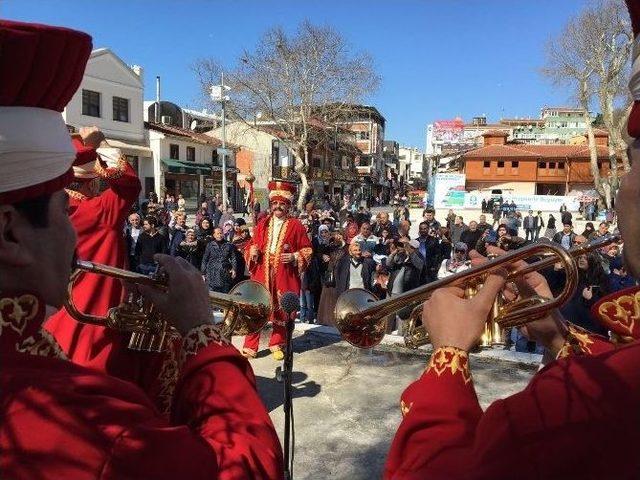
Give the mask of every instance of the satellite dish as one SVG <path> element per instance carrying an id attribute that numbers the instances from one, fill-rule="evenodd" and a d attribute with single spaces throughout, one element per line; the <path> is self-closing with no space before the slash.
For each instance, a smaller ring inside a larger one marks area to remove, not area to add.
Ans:
<path id="1" fill-rule="evenodd" d="M 193 132 L 197 126 L 197 119 L 196 121 L 195 119 L 191 121 L 190 126 L 190 128 Z"/>

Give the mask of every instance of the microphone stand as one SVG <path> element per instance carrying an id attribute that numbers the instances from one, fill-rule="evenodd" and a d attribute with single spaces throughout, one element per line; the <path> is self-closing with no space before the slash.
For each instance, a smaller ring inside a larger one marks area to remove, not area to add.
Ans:
<path id="1" fill-rule="evenodd" d="M 292 474 L 291 461 L 293 458 L 293 453 L 291 437 L 293 423 L 292 400 L 292 387 L 293 353 L 292 338 L 293 334 L 296 312 L 294 311 L 289 316 L 289 320 L 287 323 L 286 333 L 285 354 L 282 368 L 277 366 L 276 373 L 276 377 L 279 382 L 284 382 L 283 408 L 285 417 L 284 432 L 284 480 L 292 480 Z"/>

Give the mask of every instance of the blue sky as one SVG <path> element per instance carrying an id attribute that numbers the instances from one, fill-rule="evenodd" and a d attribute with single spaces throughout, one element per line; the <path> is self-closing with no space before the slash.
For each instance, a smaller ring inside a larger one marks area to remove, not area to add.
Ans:
<path id="1" fill-rule="evenodd" d="M 62 25 L 86 31 L 94 37 L 94 47 L 109 47 L 127 63 L 145 67 L 145 100 L 155 96 L 155 75 L 162 76 L 163 99 L 198 108 L 198 86 L 190 65 L 199 57 L 214 57 L 232 65 L 242 50 L 251 48 L 266 29 L 277 24 L 292 29 L 306 17 L 315 23 L 330 24 L 342 33 L 355 49 L 369 51 L 382 78 L 381 88 L 366 100 L 377 107 L 387 119 L 386 139 L 394 139 L 403 144 L 424 148 L 424 125 L 435 120 L 460 116 L 466 120 L 484 113 L 493 121 L 503 116 L 537 116 L 543 105 L 569 105 L 572 93 L 552 87 L 537 72 L 543 62 L 546 39 L 560 31 L 566 21 L 586 4 L 585 0 L 400 0 L 234 1 L 186 0 L 182 1 L 94 0 L 82 2 L 63 0 L 0 0 L 0 17 L 11 19 Z"/>

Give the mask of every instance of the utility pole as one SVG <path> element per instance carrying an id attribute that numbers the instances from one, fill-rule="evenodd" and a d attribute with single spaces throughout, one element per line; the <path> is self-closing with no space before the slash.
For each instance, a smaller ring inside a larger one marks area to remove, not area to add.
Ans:
<path id="1" fill-rule="evenodd" d="M 222 131 L 222 147 L 223 151 L 222 160 L 222 199 L 224 211 L 226 211 L 228 204 L 227 192 L 226 159 L 227 154 L 226 149 L 226 129 L 225 98 L 224 71 L 221 74 L 221 91 Z"/>

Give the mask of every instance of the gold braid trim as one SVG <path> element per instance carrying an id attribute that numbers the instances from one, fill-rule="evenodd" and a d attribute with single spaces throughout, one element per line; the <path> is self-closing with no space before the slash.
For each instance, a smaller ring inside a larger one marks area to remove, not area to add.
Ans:
<path id="1" fill-rule="evenodd" d="M 589 346 L 595 342 L 589 337 L 589 333 L 585 330 L 570 323 L 568 323 L 568 333 L 562 347 L 556 356 L 556 359 L 564 358 L 573 355 L 577 355 L 592 354 L 591 350 Z"/>
<path id="2" fill-rule="evenodd" d="M 468 353 L 456 347 L 443 346 L 433 352 L 426 370 L 427 373 L 433 371 L 439 377 L 449 370 L 452 377 L 460 374 L 466 385 L 471 379 L 468 358 Z"/>
<path id="3" fill-rule="evenodd" d="M 47 330 L 41 328 L 39 332 L 35 335 L 27 338 L 20 343 L 16 343 L 16 351 L 33 355 L 38 356 L 56 358 L 64 360 L 69 360 L 67 356 L 55 339 Z"/>
<path id="4" fill-rule="evenodd" d="M 307 248 L 303 248 L 298 251 L 297 262 L 298 270 L 300 274 L 304 272 L 308 267 L 313 253 L 313 249 L 309 247 Z"/>
<path id="5" fill-rule="evenodd" d="M 412 402 L 408 404 L 403 401 L 405 400 L 401 400 L 400 405 L 400 409 L 403 417 L 407 415 L 412 407 L 413 406 L 413 402 Z"/>
<path id="6" fill-rule="evenodd" d="M 118 159 L 117 164 L 113 167 L 103 167 L 100 162 L 96 162 L 95 171 L 99 177 L 109 180 L 114 180 L 122 177 L 126 169 L 127 162 L 125 157 L 122 154 Z"/>
<path id="7" fill-rule="evenodd" d="M 179 374 L 179 368 L 178 359 L 175 342 L 178 336 L 175 332 L 167 341 L 168 348 L 165 350 L 166 354 L 158 379 L 160 384 L 160 388 L 157 397 L 158 406 L 161 412 L 168 415 L 170 412 Z"/>
<path id="8" fill-rule="evenodd" d="M 79 201 L 83 201 L 89 198 L 85 195 L 79 192 L 69 188 L 66 188 L 65 191 L 69 197 Z"/>
<path id="9" fill-rule="evenodd" d="M 230 345 L 229 340 L 222 336 L 219 326 L 212 324 L 203 324 L 193 328 L 184 336 L 179 361 L 179 368 L 182 368 L 189 356 L 195 355 L 201 350 L 213 343 L 223 346 Z"/>

